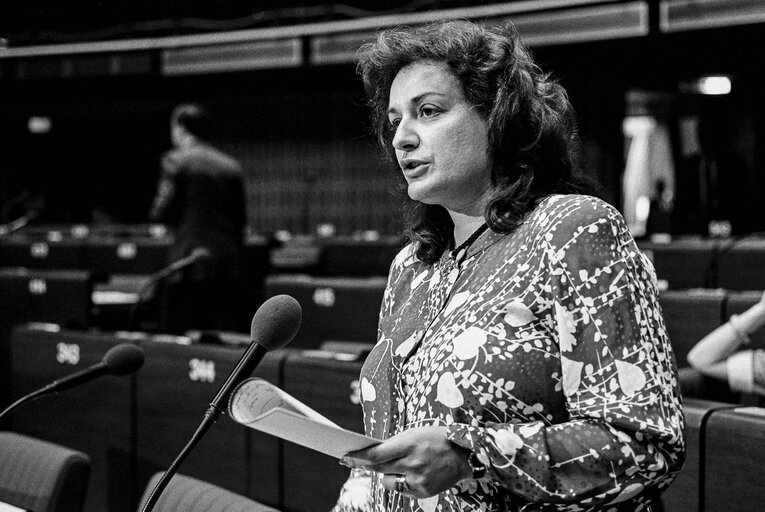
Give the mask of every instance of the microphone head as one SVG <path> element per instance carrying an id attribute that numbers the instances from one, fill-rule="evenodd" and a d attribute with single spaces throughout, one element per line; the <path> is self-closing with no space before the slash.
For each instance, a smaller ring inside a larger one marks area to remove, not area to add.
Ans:
<path id="1" fill-rule="evenodd" d="M 205 247 L 196 247 L 189 255 L 189 257 L 195 260 L 208 259 L 212 256 L 210 250 Z"/>
<path id="2" fill-rule="evenodd" d="M 302 319 L 302 310 L 297 300 L 288 295 L 282 294 L 270 298 L 261 305 L 253 316 L 251 327 L 251 340 L 257 343 L 267 350 L 273 350 L 283 347 L 292 340 L 297 333 Z"/>
<path id="3" fill-rule="evenodd" d="M 142 366 L 145 357 L 144 352 L 140 347 L 130 343 L 123 343 L 111 348 L 104 356 L 102 360 L 111 375 L 126 375 L 135 372 Z"/>

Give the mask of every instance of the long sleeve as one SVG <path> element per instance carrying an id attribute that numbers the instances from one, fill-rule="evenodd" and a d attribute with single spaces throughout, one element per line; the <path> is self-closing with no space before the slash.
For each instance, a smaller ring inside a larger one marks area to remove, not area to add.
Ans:
<path id="1" fill-rule="evenodd" d="M 550 278 L 545 286 L 552 310 L 549 332 L 557 346 L 561 369 L 556 386 L 564 395 L 569 421 L 552 424 L 543 420 L 518 423 L 451 424 L 448 437 L 454 442 L 476 452 L 489 469 L 488 476 L 525 501 L 558 504 L 577 503 L 581 510 L 606 504 L 617 504 L 641 494 L 646 496 L 668 484 L 681 467 L 684 456 L 682 433 L 683 419 L 680 408 L 675 365 L 659 307 L 654 273 L 649 262 L 637 249 L 619 214 L 605 206 L 587 211 L 587 216 L 562 216 L 559 226 L 545 234 L 543 263 Z"/>

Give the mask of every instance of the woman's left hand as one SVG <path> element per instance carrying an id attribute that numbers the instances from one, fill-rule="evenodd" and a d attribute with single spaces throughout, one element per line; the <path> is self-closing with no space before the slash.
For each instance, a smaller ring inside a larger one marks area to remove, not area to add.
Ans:
<path id="1" fill-rule="evenodd" d="M 362 450 L 349 453 L 341 461 L 352 467 L 358 467 L 384 474 L 382 482 L 385 489 L 396 490 L 396 479 L 404 475 L 407 489 L 402 492 L 417 498 L 429 497 L 448 489 L 461 480 L 472 477 L 472 471 L 467 461 L 469 452 L 446 439 L 447 427 L 428 426 L 410 429 L 390 438 L 378 445 Z"/>

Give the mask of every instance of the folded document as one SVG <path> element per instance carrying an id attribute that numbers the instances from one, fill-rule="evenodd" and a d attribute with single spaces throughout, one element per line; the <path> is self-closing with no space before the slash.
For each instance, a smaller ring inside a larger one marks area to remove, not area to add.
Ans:
<path id="1" fill-rule="evenodd" d="M 241 383 L 232 393 L 229 403 L 229 414 L 232 419 L 249 427 L 340 459 L 346 453 L 378 444 L 380 441 L 343 428 L 339 426 L 269 382 L 258 378 L 250 378 Z"/>

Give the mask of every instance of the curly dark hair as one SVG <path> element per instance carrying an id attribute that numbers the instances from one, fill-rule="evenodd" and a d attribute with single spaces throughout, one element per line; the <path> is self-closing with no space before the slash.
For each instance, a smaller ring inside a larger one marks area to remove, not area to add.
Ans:
<path id="1" fill-rule="evenodd" d="M 493 161 L 491 193 L 484 216 L 489 227 L 496 232 L 510 232 L 522 222 L 526 214 L 543 198 L 554 193 L 584 193 L 593 191 L 592 183 L 576 173 L 577 140 L 574 113 L 565 90 L 536 65 L 511 22 L 486 28 L 468 21 L 446 21 L 416 28 L 402 27 L 382 32 L 375 41 L 359 48 L 357 71 L 363 80 L 371 109 L 373 125 L 380 144 L 386 151 L 399 175 L 387 113 L 391 85 L 399 70 L 414 62 L 427 60 L 446 63 L 461 83 L 466 100 L 487 118 L 489 128 L 489 147 Z M 444 207 L 405 200 L 406 236 L 417 245 L 416 254 L 422 260 L 433 264 L 453 242 L 453 223 Z"/>

